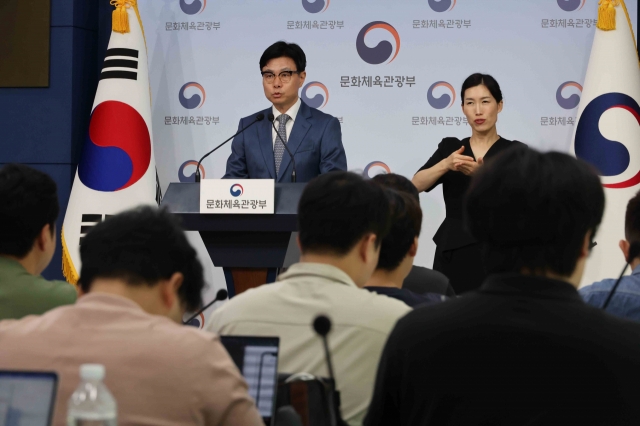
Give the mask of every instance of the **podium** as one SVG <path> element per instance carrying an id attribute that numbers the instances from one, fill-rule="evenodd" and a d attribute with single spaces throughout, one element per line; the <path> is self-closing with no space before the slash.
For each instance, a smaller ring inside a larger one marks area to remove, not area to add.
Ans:
<path id="1" fill-rule="evenodd" d="M 215 267 L 223 267 L 230 297 L 257 286 L 275 281 L 277 268 L 287 267 L 299 260 L 299 252 L 295 239 L 297 234 L 297 208 L 305 183 L 275 183 L 275 214 L 200 214 L 200 183 L 171 183 L 160 205 L 180 218 L 184 229 L 199 232 Z"/>

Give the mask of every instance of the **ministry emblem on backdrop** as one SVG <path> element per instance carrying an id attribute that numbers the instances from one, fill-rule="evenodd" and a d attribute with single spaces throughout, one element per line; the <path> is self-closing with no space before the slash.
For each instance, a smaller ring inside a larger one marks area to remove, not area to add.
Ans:
<path id="1" fill-rule="evenodd" d="M 456 96 L 455 90 L 452 85 L 445 81 L 437 81 L 430 86 L 427 92 L 427 99 L 430 106 L 436 109 L 441 109 L 450 108 L 454 104 Z M 444 88 L 446 93 L 442 93 L 439 97 L 435 97 L 433 93 L 437 88 Z"/>
<path id="2" fill-rule="evenodd" d="M 310 107 L 319 109 L 324 107 L 327 103 L 329 99 L 329 93 L 327 87 L 321 82 L 314 81 L 305 85 L 301 91 L 301 95 L 302 101 Z"/>
<path id="3" fill-rule="evenodd" d="M 444 12 L 452 10 L 455 6 L 456 4 L 456 0 L 428 0 L 429 7 L 434 11 L 437 12 Z"/>
<path id="4" fill-rule="evenodd" d="M 320 13 L 325 11 L 329 8 L 330 0 L 316 0 L 312 2 L 308 0 L 301 0 L 303 8 L 310 13 Z"/>
<path id="5" fill-rule="evenodd" d="M 373 65 L 392 62 L 397 56 L 400 50 L 400 36 L 396 29 L 388 23 L 381 21 L 375 21 L 369 23 L 362 28 L 359 33 L 356 40 L 356 45 L 357 51 L 362 60 Z M 390 41 L 384 40 L 380 41 L 375 47 L 369 47 L 366 43 L 366 37 L 369 32 L 380 29 L 388 32 L 390 37 L 395 43 L 395 50 L 393 45 Z"/>
<path id="6" fill-rule="evenodd" d="M 187 0 L 179 0 L 181 10 L 188 15 L 193 15 L 198 14 L 203 12 L 206 7 L 207 0 L 192 0 L 191 2 L 187 2 Z"/>
<path id="7" fill-rule="evenodd" d="M 202 85 L 196 82 L 188 82 L 181 87 L 179 91 L 179 99 L 180 103 L 184 108 L 189 109 L 201 108 L 204 103 L 206 98 L 206 94 L 205 90 Z"/>

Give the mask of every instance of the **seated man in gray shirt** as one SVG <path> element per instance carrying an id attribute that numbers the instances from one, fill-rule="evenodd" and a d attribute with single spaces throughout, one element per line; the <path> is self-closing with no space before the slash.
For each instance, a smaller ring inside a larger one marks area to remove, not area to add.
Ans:
<path id="1" fill-rule="evenodd" d="M 625 219 L 625 239 L 620 241 L 619 245 L 624 257 L 630 264 L 632 271 L 631 275 L 622 278 L 606 309 L 608 313 L 621 317 L 640 322 L 640 256 L 629 259 L 631 244 L 640 245 L 640 192 L 628 202 Z M 581 288 L 579 292 L 585 302 L 599 308 L 603 306 L 617 279 L 606 279 Z"/>
<path id="2" fill-rule="evenodd" d="M 380 186 L 353 173 L 336 171 L 324 174 L 312 180 L 305 188 L 298 206 L 299 243 L 301 250 L 300 262 L 290 267 L 287 272 L 279 276 L 278 282 L 249 290 L 231 299 L 212 314 L 206 329 L 225 335 L 280 336 L 279 373 L 306 372 L 316 376 L 328 377 L 321 338 L 314 331 L 311 324 L 320 313 L 332 319 L 333 326 L 328 338 L 338 390 L 341 394 L 342 417 L 352 426 L 361 425 L 371 397 L 376 369 L 384 343 L 397 320 L 411 310 L 403 302 L 362 289 L 377 265 L 382 241 L 389 230 L 389 204 L 386 194 Z"/>

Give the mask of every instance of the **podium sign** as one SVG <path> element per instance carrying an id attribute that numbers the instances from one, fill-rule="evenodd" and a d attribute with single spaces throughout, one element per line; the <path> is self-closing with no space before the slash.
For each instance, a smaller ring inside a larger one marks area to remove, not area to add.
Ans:
<path id="1" fill-rule="evenodd" d="M 272 179 L 205 179 L 200 182 L 200 214 L 274 214 L 274 207 L 275 181 Z"/>

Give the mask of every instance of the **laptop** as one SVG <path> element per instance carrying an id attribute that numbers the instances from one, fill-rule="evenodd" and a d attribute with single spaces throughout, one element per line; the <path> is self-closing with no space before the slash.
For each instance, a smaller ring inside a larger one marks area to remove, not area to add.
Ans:
<path id="1" fill-rule="evenodd" d="M 58 380 L 57 374 L 52 372 L 36 372 L 0 370 L 0 426 L 47 426 L 51 425 L 55 403 Z"/>
<path id="2" fill-rule="evenodd" d="M 279 337 L 236 336 L 221 336 L 221 341 L 242 374 L 249 387 L 249 393 L 254 400 L 266 426 L 272 425 L 275 416 L 277 389 L 277 380 L 279 345 Z"/>

